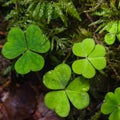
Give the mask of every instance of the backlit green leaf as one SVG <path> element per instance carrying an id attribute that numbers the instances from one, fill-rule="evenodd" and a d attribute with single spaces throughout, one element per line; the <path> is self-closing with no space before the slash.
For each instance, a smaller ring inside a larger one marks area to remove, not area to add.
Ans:
<path id="1" fill-rule="evenodd" d="M 108 45 L 112 45 L 115 41 L 116 37 L 115 34 L 111 33 L 107 33 L 104 38 L 105 41 Z"/>
<path id="2" fill-rule="evenodd" d="M 108 23 L 106 30 L 110 33 L 117 34 L 118 28 L 118 21 L 112 21 Z"/>
<path id="3" fill-rule="evenodd" d="M 23 54 L 17 61 L 15 64 L 15 68 L 17 72 L 21 74 L 25 74 L 31 71 L 38 71 L 42 69 L 44 65 L 44 58 L 42 56 L 28 50 L 28 51 Z"/>
<path id="4" fill-rule="evenodd" d="M 101 45 L 97 44 L 99 45 L 96 45 L 94 50 L 93 51 L 89 56 L 88 59 L 97 70 L 103 70 L 101 69 L 105 68 L 106 64 L 106 61 L 105 56 L 104 58 L 106 51 L 105 53 L 105 48 Z"/>
<path id="5" fill-rule="evenodd" d="M 70 67 L 66 64 L 61 64 L 56 67 L 55 68 L 55 69 L 48 72 L 43 76 L 43 82 L 47 88 L 53 89 L 54 90 L 58 90 L 56 91 L 48 92 L 45 97 L 45 103 L 47 107 L 55 111 L 59 116 L 64 117 L 68 116 L 68 115 L 70 111 L 70 106 L 69 99 L 73 105 L 78 109 L 82 109 L 88 106 L 89 102 L 89 96 L 87 92 L 89 89 L 89 81 L 84 79 L 83 77 L 79 77 L 74 79 L 70 84 L 68 83 L 70 79 L 71 75 L 71 71 Z"/>
<path id="6" fill-rule="evenodd" d="M 110 114 L 109 119 L 110 120 L 119 120 L 120 118 L 120 106 L 119 108 L 120 104 L 120 88 L 116 88 L 114 93 L 110 92 L 107 93 L 105 97 L 105 99 L 101 107 L 101 112 L 105 114 Z"/>
<path id="7" fill-rule="evenodd" d="M 106 53 L 104 46 L 103 46 L 99 44 L 97 44 L 94 49 L 88 57 L 90 58 L 99 57 L 104 57 Z"/>
<path id="8" fill-rule="evenodd" d="M 31 71 L 38 71 L 42 69 L 44 65 L 44 58 L 40 55 L 33 52 L 44 53 L 48 51 L 50 47 L 50 43 L 46 36 L 44 35 L 38 26 L 34 25 L 31 25 L 27 28 L 25 36 L 24 33 L 20 28 L 16 28 L 16 27 L 11 29 L 8 34 L 8 40 L 5 44 L 2 50 L 3 55 L 7 58 L 12 59 L 17 58 L 15 57 L 20 57 L 15 64 L 15 69 L 18 73 L 23 74 L 25 74 Z"/>
<path id="9" fill-rule="evenodd" d="M 26 32 L 26 36 L 28 47 L 29 49 L 35 51 L 36 52 L 43 53 L 47 52 L 50 48 L 50 43 L 46 36 L 43 34 L 42 33 L 42 32 L 38 26 L 34 25 L 30 25 L 27 29 Z"/>
<path id="10" fill-rule="evenodd" d="M 52 91 L 54 92 L 50 92 L 46 94 L 45 99 L 45 103 L 47 107 L 55 111 L 59 116 L 64 117 L 68 116 L 68 115 L 70 111 L 70 107 L 68 99 L 65 92 L 63 91 Z"/>
<path id="11" fill-rule="evenodd" d="M 97 70 L 101 70 L 105 68 L 106 66 L 106 58 L 104 57 L 98 57 L 94 58 L 89 58 L 89 59 L 91 63 Z"/>
<path id="12" fill-rule="evenodd" d="M 110 112 L 114 111 L 115 108 L 116 110 L 117 103 L 115 99 L 114 94 L 111 92 L 109 92 L 105 97 L 104 103 L 102 104 L 101 109 L 102 113 L 107 114 L 112 113 Z"/>
<path id="13" fill-rule="evenodd" d="M 78 92 L 70 90 L 71 91 L 68 90 L 66 91 L 69 98 L 71 102 L 77 109 L 81 109 L 86 108 L 89 104 L 89 97 L 88 93 L 84 92 Z"/>
<path id="14" fill-rule="evenodd" d="M 84 39 L 82 42 L 76 43 L 73 45 L 72 49 L 73 53 L 77 56 L 81 57 L 83 58 L 79 60 L 75 60 L 72 65 L 73 72 L 77 73 L 75 74 L 80 74 L 87 78 L 91 78 L 95 76 L 96 70 L 95 72 L 95 67 L 97 70 L 101 70 L 105 68 L 106 66 L 106 61 L 105 56 L 106 52 L 104 46 L 100 45 L 101 44 L 95 45 L 95 44 L 93 39 L 89 38 L 88 39 Z"/>
<path id="15" fill-rule="evenodd" d="M 115 111 L 113 111 L 109 117 L 109 120 L 120 120 L 120 108 L 119 108 Z"/>
<path id="16" fill-rule="evenodd" d="M 70 83 L 66 89 L 66 93 L 72 104 L 78 109 L 82 109 L 88 106 L 89 102 L 89 97 L 88 93 L 85 92 L 89 90 L 89 84 L 87 80 L 81 78 L 77 78 L 75 79 Z"/>
<path id="17" fill-rule="evenodd" d="M 77 74 L 81 74 L 85 77 L 88 78 L 92 78 L 95 74 L 96 73 L 94 68 L 87 59 L 83 59 L 81 60 L 77 60 L 73 62 L 72 67 L 73 71 Z"/>
<path id="18" fill-rule="evenodd" d="M 2 50 L 2 54 L 7 58 L 9 59 L 13 59 L 20 55 L 21 54 L 27 49 L 26 44 L 25 37 L 24 36 L 24 32 L 19 28 L 12 28 L 8 34 L 7 41 L 4 46 Z"/>
<path id="19" fill-rule="evenodd" d="M 115 91 L 116 100 L 119 105 L 120 105 L 120 88 L 117 88 Z"/>
<path id="20" fill-rule="evenodd" d="M 109 45 L 115 44 L 114 43 L 116 39 L 117 36 L 117 38 L 120 42 L 120 21 L 119 20 L 117 21 L 113 21 L 109 23 L 108 22 L 107 29 L 106 29 L 109 33 L 106 34 L 104 38 L 105 42 Z"/>
<path id="21" fill-rule="evenodd" d="M 83 66 L 85 62 L 84 59 L 82 60 L 77 60 L 73 62 L 72 67 L 73 71 L 77 74 L 82 74 L 83 68 L 85 66 Z"/>
<path id="22" fill-rule="evenodd" d="M 89 81 L 82 77 L 77 77 L 79 78 L 76 78 L 68 85 L 67 90 L 70 90 L 78 92 L 84 91 L 85 92 L 89 90 Z"/>
<path id="23" fill-rule="evenodd" d="M 70 79 L 71 75 L 71 71 L 70 67 L 66 64 L 61 64 L 57 66 L 56 65 L 55 69 L 50 71 L 45 74 L 43 78 L 43 82 L 45 85 L 47 87 L 51 89 L 64 89 Z"/>
<path id="24" fill-rule="evenodd" d="M 83 42 L 76 43 L 73 45 L 72 50 L 75 55 L 81 57 L 86 57 L 91 53 L 94 48 L 95 44 L 92 38 L 87 38 L 82 41 Z"/>

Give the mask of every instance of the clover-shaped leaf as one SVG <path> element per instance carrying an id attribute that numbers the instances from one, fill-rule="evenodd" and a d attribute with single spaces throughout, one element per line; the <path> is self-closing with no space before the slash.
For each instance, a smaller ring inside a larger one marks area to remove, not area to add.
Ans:
<path id="1" fill-rule="evenodd" d="M 74 54 L 74 55 L 83 57 L 87 57 L 89 55 L 87 54 L 91 54 L 90 53 L 93 49 L 95 45 L 95 44 L 92 38 L 88 38 L 85 40 L 81 43 L 82 42 L 76 43 L 74 44 L 72 48 L 72 50 Z"/>
<path id="2" fill-rule="evenodd" d="M 30 25 L 27 29 L 25 35 L 24 33 L 20 28 L 16 27 L 11 29 L 8 34 L 7 40 L 8 40 L 5 44 L 2 50 L 3 55 L 7 58 L 9 59 L 13 59 L 17 57 L 21 57 L 16 61 L 15 65 L 15 69 L 18 73 L 23 74 L 25 74 L 31 71 L 37 71 L 42 69 L 44 65 L 44 59 L 41 55 L 37 54 L 38 53 L 44 53 L 48 51 L 50 47 L 50 43 L 46 36 L 44 35 L 38 26 L 34 25 Z M 36 51 L 37 53 L 35 53 Z"/>
<path id="3" fill-rule="evenodd" d="M 106 94 L 104 102 L 101 107 L 101 112 L 105 114 L 110 114 L 109 119 L 110 120 L 120 120 L 120 106 L 119 108 L 120 104 L 120 88 L 116 88 L 115 92 L 114 93 L 110 92 L 109 92 Z"/>
<path id="4" fill-rule="evenodd" d="M 102 70 L 106 65 L 106 61 L 105 57 L 104 57 L 106 52 L 104 47 L 103 46 L 98 44 L 99 45 L 96 45 L 94 49 L 88 57 L 88 59 L 94 67 L 98 70 Z"/>
<path id="5" fill-rule="evenodd" d="M 17 27 L 16 28 L 12 28 L 9 32 L 7 38 L 8 41 L 6 42 L 2 50 L 3 55 L 7 58 L 9 59 L 13 59 L 20 55 L 20 54 L 24 53 L 27 48 L 27 47 L 24 34 L 22 30 Z"/>
<path id="6" fill-rule="evenodd" d="M 48 93 L 47 93 L 45 97 L 45 103 L 47 107 L 55 111 L 59 116 L 64 117 L 65 117 L 69 114 L 70 110 L 70 105 L 67 97 L 65 92 L 63 91 L 53 91 Z"/>
<path id="7" fill-rule="evenodd" d="M 82 109 L 88 106 L 89 102 L 89 96 L 87 92 L 85 92 L 89 90 L 89 85 L 88 81 L 87 81 L 83 79 L 77 78 L 75 79 L 70 83 L 66 89 L 66 93 L 72 104 L 78 109 Z"/>
<path id="8" fill-rule="evenodd" d="M 109 33 L 113 33 L 116 34 L 118 30 L 118 21 L 112 21 L 108 23 L 106 29 Z"/>
<path id="9" fill-rule="evenodd" d="M 71 75 L 71 71 L 70 67 L 66 64 L 61 64 L 57 66 L 56 65 L 55 69 L 48 72 L 44 75 L 43 80 L 43 81 L 47 88 L 52 89 L 64 89 L 70 79 Z"/>
<path id="10" fill-rule="evenodd" d="M 28 47 L 29 49 L 39 53 L 44 53 L 48 51 L 50 47 L 50 43 L 47 37 L 43 34 L 42 33 L 42 32 L 39 27 L 35 26 L 36 25 L 32 25 L 28 27 L 26 32 L 26 36 Z"/>
<path id="11" fill-rule="evenodd" d="M 82 59 L 77 60 L 73 62 L 72 67 L 73 71 L 77 74 L 80 74 L 87 78 L 91 78 L 94 77 L 95 73 L 96 73 L 95 69 L 99 70 L 103 70 L 101 69 L 105 68 L 106 64 L 106 61 L 105 56 L 104 58 L 106 52 L 104 47 L 101 45 L 100 44 L 96 45 L 95 44 L 93 39 L 89 38 L 88 40 L 88 38 L 84 40 L 81 42 L 77 43 L 76 42 L 73 46 L 72 50 L 75 55 L 79 57 L 82 57 Z"/>
<path id="12" fill-rule="evenodd" d="M 110 22 L 109 22 L 106 28 L 106 29 L 109 33 L 106 34 L 104 38 L 105 42 L 109 45 L 115 44 L 114 43 L 116 39 L 117 36 L 117 38 L 120 42 L 120 21 L 112 21 Z"/>
<path id="13" fill-rule="evenodd" d="M 111 33 L 107 33 L 104 38 L 105 41 L 108 45 L 112 45 L 115 41 L 116 37 L 115 34 Z"/>
<path id="14" fill-rule="evenodd" d="M 66 64 L 61 64 L 57 66 L 56 66 L 54 70 L 48 71 L 43 77 L 43 82 L 45 86 L 49 88 L 57 91 L 48 92 L 45 97 L 45 103 L 47 107 L 55 111 L 58 115 L 62 117 L 66 117 L 69 113 L 70 109 L 70 106 L 69 99 L 73 105 L 78 109 L 82 109 L 88 106 L 89 102 L 89 96 L 87 92 L 89 89 L 89 82 L 81 77 L 82 78 L 75 78 L 70 84 L 69 81 L 71 76 L 71 71 L 70 67 Z M 68 84 L 69 83 L 69 86 Z"/>
<path id="15" fill-rule="evenodd" d="M 92 78 L 95 74 L 95 69 L 94 68 L 88 60 L 89 59 L 80 59 L 82 60 L 77 60 L 73 62 L 72 67 L 73 71 L 77 74 L 81 74 L 85 77 L 88 78 Z"/>
<path id="16" fill-rule="evenodd" d="M 28 50 L 28 51 L 25 52 L 17 61 L 15 65 L 16 72 L 17 71 L 19 71 L 21 73 L 26 73 L 30 72 L 30 70 L 34 71 L 38 71 L 41 67 L 42 69 L 44 65 L 44 60 L 42 56 Z"/>

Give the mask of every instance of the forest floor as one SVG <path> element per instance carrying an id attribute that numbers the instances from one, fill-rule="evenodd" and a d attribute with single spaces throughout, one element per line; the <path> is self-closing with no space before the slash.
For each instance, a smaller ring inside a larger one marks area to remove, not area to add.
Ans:
<path id="1" fill-rule="evenodd" d="M 24 76 L 17 76 L 17 75 L 13 70 L 11 73 L 11 61 L 4 58 L 1 53 L 2 49 L 7 37 L 7 30 L 6 30 L 8 22 L 4 22 L 4 16 L 1 15 L 0 22 L 0 120 L 58 120 L 62 119 L 60 118 L 52 111 L 48 109 L 47 108 L 44 104 L 44 89 L 42 92 L 41 86 L 39 86 L 40 79 L 39 73 L 38 73 L 35 75 L 32 73 L 29 74 L 23 77 Z M 37 80 L 35 80 L 37 76 L 38 77 Z"/>
<path id="2" fill-rule="evenodd" d="M 11 61 L 4 58 L 2 55 L 1 51 L 3 46 L 6 41 L 7 35 L 7 28 L 8 22 L 4 22 L 4 15 L 1 14 L 0 17 L 0 120 L 107 120 L 107 117 L 101 115 L 100 111 L 101 100 L 102 102 L 103 98 L 101 98 L 101 96 L 96 99 L 92 98 L 92 95 L 91 98 L 91 103 L 86 110 L 80 111 L 73 108 L 72 107 L 70 115 L 66 118 L 61 118 L 56 115 L 55 112 L 52 111 L 47 108 L 44 103 L 44 96 L 45 94 L 48 90 L 43 86 L 42 81 L 42 76 L 40 72 L 34 73 L 32 72 L 24 76 L 21 76 L 15 73 L 14 69 L 13 71 L 12 68 Z"/>

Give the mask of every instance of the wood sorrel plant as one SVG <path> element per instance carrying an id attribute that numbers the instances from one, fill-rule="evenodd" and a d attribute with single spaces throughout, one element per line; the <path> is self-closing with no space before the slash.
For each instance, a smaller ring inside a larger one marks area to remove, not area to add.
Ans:
<path id="1" fill-rule="evenodd" d="M 112 21 L 107 24 L 106 29 L 109 33 L 108 33 L 105 35 L 104 40 L 105 40 L 106 44 L 111 45 L 115 43 L 116 37 L 120 42 L 120 21 L 116 20 L 117 21 Z"/>
<path id="2" fill-rule="evenodd" d="M 85 78 L 79 77 L 75 78 L 72 82 L 69 83 L 71 76 L 71 68 L 66 64 L 60 64 L 53 69 L 55 70 L 51 70 L 46 73 L 43 78 L 43 82 L 46 87 L 55 91 L 48 92 L 45 97 L 45 103 L 47 106 L 49 108 L 56 111 L 55 112 L 60 116 L 63 117 L 69 116 L 68 115 L 70 111 L 70 102 L 72 103 L 74 107 L 78 109 L 82 109 L 86 108 L 89 104 L 89 96 L 87 92 L 89 89 L 89 81 L 84 79 Z"/>
<path id="3" fill-rule="evenodd" d="M 23 74 L 25 74 L 31 71 L 38 71 L 42 69 L 44 65 L 44 58 L 39 54 L 37 53 L 45 53 L 49 50 L 50 46 L 50 43 L 48 39 L 42 32 L 38 26 L 34 25 L 30 25 L 27 29 L 25 33 L 24 35 L 24 33 L 20 28 L 16 27 L 11 29 L 8 34 L 7 41 L 4 46 L 2 50 L 3 55 L 7 58 L 9 59 L 13 59 L 18 58 L 18 59 L 15 64 L 15 69 L 18 73 Z"/>
<path id="4" fill-rule="evenodd" d="M 71 69 L 68 65 L 63 63 L 56 66 L 54 70 L 51 70 L 44 74 L 43 78 L 43 82 L 46 87 L 55 91 L 48 92 L 45 97 L 45 103 L 47 107 L 55 111 L 59 116 L 64 117 L 68 116 L 70 111 L 70 105 L 69 101 L 78 109 L 82 109 L 86 108 L 89 104 L 89 95 L 87 92 L 89 89 L 89 81 L 84 78 L 85 77 L 90 78 L 94 77 L 95 73 L 95 68 L 98 70 L 102 70 L 106 65 L 105 53 L 105 49 L 101 44 L 95 45 L 94 39 L 90 38 L 86 38 L 88 39 L 85 39 L 81 42 L 75 43 L 72 48 L 73 53 L 77 56 L 82 57 L 82 59 L 74 61 L 72 65 L 73 72 L 84 76 L 84 77 L 80 77 L 80 76 L 75 78 L 71 81 Z M 8 34 L 8 40 L 5 44 L 2 50 L 3 55 L 7 58 L 9 59 L 13 59 L 18 58 L 18 59 L 15 64 L 15 71 L 21 74 L 25 74 L 31 71 L 38 71 L 42 69 L 44 65 L 44 58 L 40 55 L 37 53 L 44 53 L 48 51 L 50 47 L 50 43 L 47 37 L 43 34 L 38 26 L 34 25 L 30 25 L 27 29 L 25 33 L 19 28 L 16 27 L 11 29 L 9 33 Z"/>
<path id="5" fill-rule="evenodd" d="M 108 115 L 106 114 L 110 114 L 109 119 L 110 120 L 120 120 L 120 87 L 118 87 L 117 89 L 116 87 L 114 94 L 113 92 L 109 92 L 106 94 L 105 99 L 101 107 L 101 111 L 102 113 Z"/>
<path id="6" fill-rule="evenodd" d="M 119 54 L 120 28 L 120 1 L 116 0 L 71 0 L 50 0 L 41 1 L 23 0 L 6 0 L 5 4 L 9 6 L 11 4 L 13 5 L 11 12 L 7 15 L 6 20 L 9 20 L 9 28 L 12 26 L 19 26 L 25 29 L 27 25 L 34 23 L 40 26 L 47 34 L 51 40 L 51 51 L 49 56 L 51 67 L 56 69 L 46 72 L 43 78 L 43 82 L 47 88 L 52 90 L 46 94 L 45 99 L 45 103 L 50 109 L 55 110 L 58 115 L 64 117 L 68 115 L 70 110 L 70 101 L 72 105 L 78 109 L 86 108 L 89 103 L 87 95 L 88 87 L 86 87 L 86 82 L 83 78 L 91 79 L 92 86 L 90 89 L 90 94 L 95 98 L 98 103 L 99 97 L 103 98 L 104 93 L 106 93 L 114 88 L 119 86 L 120 81 L 120 66 Z M 21 29 L 16 28 L 12 28 L 8 35 L 8 41 L 3 48 L 2 52 L 5 57 L 16 60 L 15 66 L 16 72 L 21 74 L 25 74 L 31 71 L 37 71 L 42 69 L 44 65 L 44 60 L 41 54 L 46 52 L 49 50 L 50 46 L 49 40 L 44 35 L 39 32 L 37 32 L 41 34 L 41 38 L 45 38 L 47 40 L 42 39 L 36 40 L 36 38 L 40 38 L 38 34 L 32 35 L 35 31 L 40 31 L 31 27 L 32 32 L 28 31 L 29 26 L 24 34 Z M 119 89 L 115 89 L 115 93 L 111 93 L 106 94 L 104 102 L 100 111 L 105 114 L 110 114 L 109 120 L 113 120 L 114 119 L 119 120 Z M 92 34 L 96 41 L 103 44 L 103 45 L 97 44 L 96 45 L 92 38 Z M 81 91 L 85 94 L 86 101 L 84 103 Z M 107 54 L 108 66 L 106 67 L 106 58 L 105 57 L 106 53 Z M 103 119 L 96 117 L 87 118 L 90 119 Z M 72 72 L 67 64 L 72 65 Z M 91 109 L 89 115 L 93 115 L 93 110 Z M 66 61 L 66 64 L 60 64 L 63 60 Z M 106 72 L 104 73 L 99 71 L 103 70 L 105 67 Z M 108 51 L 108 54 L 103 46 L 104 44 Z M 96 102 L 91 98 L 91 108 L 92 102 Z M 34 37 L 29 40 L 29 35 Z M 86 114 L 85 116 L 82 120 L 86 120 Z M 46 44 L 41 44 L 43 40 Z M 85 87 L 85 91 L 80 89 Z M 105 29 L 107 32 L 104 37 Z M 73 54 L 70 52 L 72 47 Z M 93 27 L 90 27 L 90 22 Z M 68 53 L 68 55 L 65 59 L 65 57 Z M 117 78 L 117 84 L 115 83 Z M 44 41 L 49 41 L 47 43 Z M 41 48 L 43 51 L 41 52 Z M 64 72 L 64 76 L 62 73 Z M 81 85 L 85 85 L 84 87 Z M 80 106 L 84 104 L 84 106 Z M 64 71 L 68 70 L 67 72 Z"/>
<path id="7" fill-rule="evenodd" d="M 82 77 L 75 78 L 72 82 L 69 83 L 69 82 L 71 75 L 71 71 L 70 67 L 66 64 L 61 64 L 57 66 L 56 66 L 54 70 L 49 71 L 44 75 L 43 80 L 44 85 L 48 88 L 53 90 L 55 91 L 49 92 L 47 93 L 45 97 L 45 104 L 46 104 L 48 108 L 55 110 L 55 111 L 58 115 L 62 117 L 66 117 L 69 113 L 70 109 L 69 99 L 75 108 L 76 107 L 78 109 L 83 109 L 87 107 L 89 103 L 89 96 L 87 92 L 89 89 L 89 85 L 88 80 L 86 80 Z M 101 45 L 100 44 L 96 45 L 95 44 L 94 40 L 90 38 L 86 38 L 88 39 L 85 39 L 81 42 L 75 43 L 72 48 L 73 53 L 77 56 L 82 57 L 82 59 L 74 61 L 72 65 L 73 72 L 82 75 L 87 78 L 91 78 L 94 77 L 95 73 L 95 67 L 97 70 L 101 70 L 106 67 L 106 63 L 105 54 L 106 53 L 105 48 Z"/>
<path id="8" fill-rule="evenodd" d="M 91 78 L 94 77 L 96 72 L 95 69 L 100 70 L 101 70 L 106 67 L 106 60 L 105 56 L 106 52 L 104 46 L 103 46 L 99 44 L 95 45 L 95 43 L 93 39 L 92 38 L 89 38 L 85 39 L 81 42 L 75 43 L 72 48 L 73 54 L 79 57 L 81 57 L 81 59 L 75 60 L 72 65 L 73 72 L 76 72 L 74 73 L 82 75 L 87 78 Z"/>

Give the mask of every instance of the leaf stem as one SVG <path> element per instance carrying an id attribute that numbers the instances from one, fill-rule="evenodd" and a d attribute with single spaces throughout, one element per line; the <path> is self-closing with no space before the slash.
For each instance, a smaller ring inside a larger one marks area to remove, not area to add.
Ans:
<path id="1" fill-rule="evenodd" d="M 63 63 L 66 63 L 67 59 L 70 57 L 71 53 L 71 51 L 69 51 L 67 55 L 63 61 Z"/>

